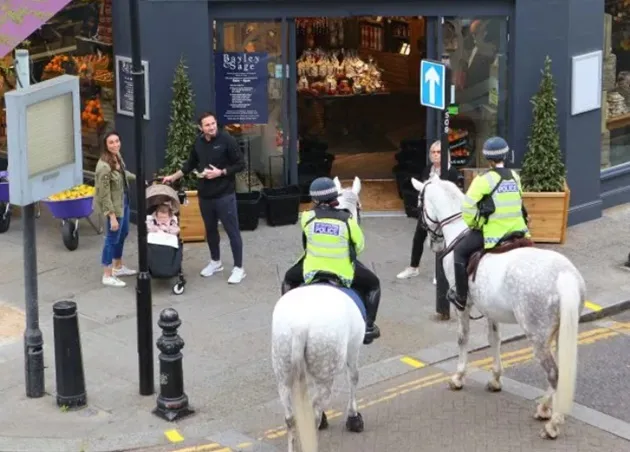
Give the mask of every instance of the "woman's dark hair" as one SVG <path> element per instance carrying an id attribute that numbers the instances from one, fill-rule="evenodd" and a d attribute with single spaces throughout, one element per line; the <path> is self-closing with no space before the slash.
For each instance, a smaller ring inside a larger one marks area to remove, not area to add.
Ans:
<path id="1" fill-rule="evenodd" d="M 119 163 L 117 158 L 115 155 L 108 151 L 107 144 L 107 140 L 112 136 L 116 136 L 120 139 L 119 133 L 115 131 L 111 131 L 106 133 L 103 139 L 103 147 L 101 152 L 100 159 L 109 164 L 112 171 L 116 169 Z"/>

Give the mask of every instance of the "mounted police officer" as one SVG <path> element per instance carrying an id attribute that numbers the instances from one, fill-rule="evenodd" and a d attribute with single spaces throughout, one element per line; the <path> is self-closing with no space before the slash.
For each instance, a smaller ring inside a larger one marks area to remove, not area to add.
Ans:
<path id="1" fill-rule="evenodd" d="M 469 259 L 475 251 L 492 249 L 507 238 L 530 237 L 527 225 L 527 213 L 522 202 L 522 189 L 520 179 L 516 172 L 503 166 L 510 149 L 507 143 L 502 137 L 493 137 L 484 142 L 483 155 L 490 163 L 491 169 L 475 177 L 468 190 L 462 204 L 462 218 L 471 230 L 454 248 L 455 288 L 451 287 L 446 296 L 459 310 L 464 310 L 468 294 L 468 280 L 467 267 Z"/>
<path id="2" fill-rule="evenodd" d="M 304 283 L 308 284 L 314 281 L 319 272 L 332 273 L 343 286 L 355 288 L 364 301 L 367 315 L 366 333 L 364 339 L 364 344 L 368 344 L 380 336 L 380 331 L 375 322 L 380 300 L 380 282 L 377 276 L 357 260 L 357 256 L 363 251 L 365 244 L 363 233 L 356 219 L 347 211 L 337 209 L 339 193 L 333 181 L 326 177 L 319 177 L 312 182 L 309 193 L 314 203 L 314 210 L 304 211 L 301 217 L 301 225 L 304 250 L 304 255 L 286 272 L 282 288 L 282 294 Z"/>

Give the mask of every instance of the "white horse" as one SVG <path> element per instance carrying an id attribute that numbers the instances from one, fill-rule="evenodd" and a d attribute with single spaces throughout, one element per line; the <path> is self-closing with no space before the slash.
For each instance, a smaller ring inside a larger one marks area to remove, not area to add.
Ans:
<path id="1" fill-rule="evenodd" d="M 364 427 L 362 416 L 357 410 L 356 393 L 359 375 L 358 367 L 359 353 L 365 335 L 365 322 L 359 309 L 351 297 L 338 288 L 326 283 L 298 287 L 284 294 L 278 301 L 273 311 L 272 330 L 272 363 L 278 386 L 280 398 L 285 410 L 285 417 L 288 433 L 288 452 L 296 451 L 296 429 L 302 452 L 318 452 L 317 429 L 326 429 L 328 424 L 324 410 L 330 401 L 335 377 L 345 369 L 348 375 L 350 390 L 346 426 L 351 432 L 362 432 Z M 349 210 L 352 215 L 358 217 L 360 180 L 355 178 L 351 189 L 342 189 L 339 180 L 334 178 L 340 194 L 338 208 Z M 314 397 L 309 397 L 307 377 L 314 390 Z"/>
<path id="2" fill-rule="evenodd" d="M 574 265 L 564 256 L 554 251 L 524 246 L 501 254 L 486 254 L 479 263 L 474 281 L 470 280 L 467 308 L 458 315 L 459 326 L 458 331 L 459 359 L 457 369 L 450 382 L 451 389 L 457 390 L 462 388 L 467 365 L 470 311 L 473 304 L 488 319 L 488 338 L 494 359 L 492 377 L 486 387 L 491 391 L 500 391 L 503 370 L 501 361 L 499 323 L 519 324 L 532 344 L 534 354 L 546 373 L 550 387 L 538 405 L 534 418 L 548 421 L 541 432 L 543 438 L 556 439 L 565 416 L 570 413 L 573 401 L 577 368 L 577 341 L 579 317 L 584 305 L 586 291 L 584 279 Z M 419 191 L 418 206 L 431 239 L 431 247 L 434 252 L 443 254 L 443 263 L 445 274 L 451 286 L 454 282 L 453 246 L 469 231 L 461 216 L 461 206 L 464 195 L 453 183 L 433 177 L 424 184 L 413 178 L 412 185 Z M 551 343 L 555 338 L 557 345 L 557 362 L 552 353 Z"/>

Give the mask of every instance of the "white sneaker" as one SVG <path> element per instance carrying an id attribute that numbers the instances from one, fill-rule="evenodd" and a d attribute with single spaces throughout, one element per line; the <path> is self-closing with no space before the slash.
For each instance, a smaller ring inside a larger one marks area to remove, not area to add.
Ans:
<path id="1" fill-rule="evenodd" d="M 223 270 L 223 267 L 221 261 L 213 261 L 211 260 L 209 264 L 203 269 L 201 270 L 200 275 L 204 277 L 208 277 L 213 275 L 215 273 Z"/>
<path id="2" fill-rule="evenodd" d="M 126 282 L 122 281 L 115 276 L 103 276 L 102 280 L 102 284 L 106 286 L 115 287 L 126 287 Z"/>
<path id="3" fill-rule="evenodd" d="M 120 278 L 118 277 L 132 276 L 137 274 L 137 271 L 129 268 L 124 265 L 123 266 L 117 269 L 115 267 L 112 271 L 112 275 L 115 277 Z"/>
<path id="4" fill-rule="evenodd" d="M 241 282 L 246 276 L 246 274 L 243 269 L 244 268 L 234 267 L 228 280 L 229 285 L 230 284 L 237 284 Z"/>
<path id="5" fill-rule="evenodd" d="M 399 279 L 406 279 L 420 275 L 419 274 L 419 268 L 408 267 L 396 276 Z"/>

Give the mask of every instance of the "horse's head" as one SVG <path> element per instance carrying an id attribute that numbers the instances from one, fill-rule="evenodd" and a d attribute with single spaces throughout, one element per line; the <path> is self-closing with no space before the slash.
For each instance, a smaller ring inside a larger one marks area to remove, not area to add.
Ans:
<path id="1" fill-rule="evenodd" d="M 411 179 L 413 187 L 419 192 L 418 201 L 419 220 L 425 230 L 426 229 L 430 237 L 432 251 L 438 253 L 445 249 L 444 237 L 442 227 L 461 218 L 461 205 L 463 194 L 456 185 L 449 181 L 445 180 L 441 180 L 438 176 L 434 175 L 427 182 L 423 183 L 414 178 Z"/>
<path id="2" fill-rule="evenodd" d="M 359 178 L 355 177 L 351 188 L 343 188 L 339 179 L 335 176 L 334 181 L 339 194 L 337 210 L 338 209 L 348 210 L 355 219 L 360 223 L 360 217 L 361 205 L 359 195 L 361 188 L 361 182 Z"/>

